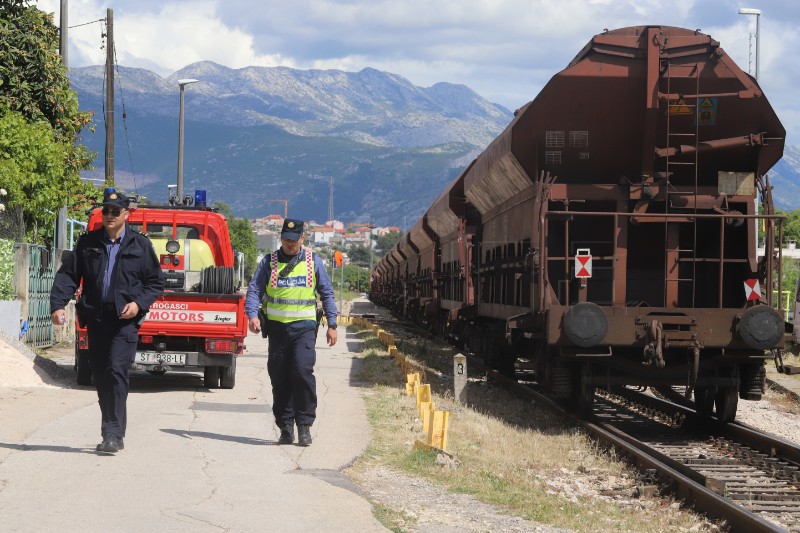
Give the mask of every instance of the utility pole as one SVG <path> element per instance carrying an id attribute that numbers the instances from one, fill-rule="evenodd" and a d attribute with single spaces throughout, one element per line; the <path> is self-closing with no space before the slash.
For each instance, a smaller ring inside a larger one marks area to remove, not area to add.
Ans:
<path id="1" fill-rule="evenodd" d="M 68 65 L 68 0 L 60 0 L 60 50 L 61 62 L 66 68 Z M 66 223 L 68 215 L 67 210 L 67 199 L 65 196 L 64 204 L 58 211 L 56 222 L 56 237 L 52 248 L 63 249 L 68 249 L 66 227 Z"/>
<path id="2" fill-rule="evenodd" d="M 373 267 L 373 226 L 371 222 L 371 216 L 370 219 L 369 230 L 370 230 L 369 237 L 369 247 L 368 245 L 370 263 L 367 280 L 367 293 L 371 287 L 371 275 Z"/>
<path id="3" fill-rule="evenodd" d="M 110 187 L 114 186 L 114 80 L 114 62 L 113 13 L 113 9 L 107 9 L 106 26 L 106 99 L 105 122 L 106 133 L 105 140 L 105 186 Z"/>
<path id="4" fill-rule="evenodd" d="M 329 197 L 328 216 L 328 220 L 332 223 L 334 219 L 334 205 L 333 200 L 334 186 L 333 177 L 331 176 L 329 180 Z"/>

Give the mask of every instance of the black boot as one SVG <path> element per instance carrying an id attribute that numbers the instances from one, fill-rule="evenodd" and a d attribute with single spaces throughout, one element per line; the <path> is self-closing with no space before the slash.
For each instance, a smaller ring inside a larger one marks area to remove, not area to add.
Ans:
<path id="1" fill-rule="evenodd" d="M 105 437 L 101 443 L 96 446 L 96 451 L 104 453 L 115 454 L 119 451 L 124 449 L 124 443 L 123 438 L 115 435 L 110 435 Z"/>
<path id="2" fill-rule="evenodd" d="M 278 444 L 292 444 L 294 441 L 294 424 L 290 425 L 287 425 L 281 428 L 280 436 L 278 440 Z"/>
<path id="3" fill-rule="evenodd" d="M 312 441 L 310 430 L 311 426 L 305 425 L 298 425 L 298 444 L 301 446 L 307 446 L 311 445 Z"/>

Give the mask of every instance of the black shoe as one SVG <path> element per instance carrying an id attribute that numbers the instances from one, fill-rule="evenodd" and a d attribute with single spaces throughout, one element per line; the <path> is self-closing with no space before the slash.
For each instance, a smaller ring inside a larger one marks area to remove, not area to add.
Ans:
<path id="1" fill-rule="evenodd" d="M 292 444 L 294 441 L 294 424 L 288 425 L 281 428 L 281 432 L 280 436 L 278 440 L 278 444 Z"/>
<path id="2" fill-rule="evenodd" d="M 96 451 L 106 453 L 114 454 L 119 451 L 124 449 L 124 443 L 122 438 L 115 435 L 111 435 L 104 438 L 103 442 L 97 445 Z"/>
<path id="3" fill-rule="evenodd" d="M 311 426 L 305 425 L 299 425 L 298 428 L 298 444 L 301 446 L 307 446 L 311 445 L 312 441 L 310 430 Z"/>

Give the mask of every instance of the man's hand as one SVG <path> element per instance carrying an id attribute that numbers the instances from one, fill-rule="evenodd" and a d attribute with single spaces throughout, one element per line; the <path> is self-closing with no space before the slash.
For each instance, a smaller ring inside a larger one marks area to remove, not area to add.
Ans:
<path id="1" fill-rule="evenodd" d="M 130 302 L 125 305 L 119 318 L 124 319 L 130 319 L 135 317 L 139 314 L 140 309 L 137 303 L 133 302 Z"/>
<path id="2" fill-rule="evenodd" d="M 51 322 L 55 325 L 60 326 L 66 323 L 66 315 L 65 310 L 59 309 L 54 311 L 51 315 Z"/>
<path id="3" fill-rule="evenodd" d="M 249 319 L 248 325 L 249 329 L 252 333 L 258 333 L 261 331 L 261 327 L 259 318 L 257 316 Z"/>
<path id="4" fill-rule="evenodd" d="M 332 328 L 328 327 L 326 335 L 327 343 L 331 347 L 335 345 L 337 341 L 337 330 Z"/>

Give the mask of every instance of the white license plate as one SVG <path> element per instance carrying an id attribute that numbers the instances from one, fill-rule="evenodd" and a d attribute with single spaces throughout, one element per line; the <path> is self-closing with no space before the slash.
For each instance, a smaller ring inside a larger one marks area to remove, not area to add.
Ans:
<path id="1" fill-rule="evenodd" d="M 179 353 L 143 352 L 137 352 L 135 361 L 136 363 L 173 365 L 177 366 L 186 364 L 185 358 L 187 354 Z"/>

